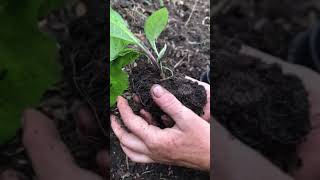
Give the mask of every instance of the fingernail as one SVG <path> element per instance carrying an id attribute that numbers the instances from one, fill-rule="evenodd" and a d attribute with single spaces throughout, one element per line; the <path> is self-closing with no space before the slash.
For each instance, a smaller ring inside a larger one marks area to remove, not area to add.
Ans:
<path id="1" fill-rule="evenodd" d="M 153 86 L 152 91 L 153 95 L 158 98 L 161 98 L 159 97 L 163 96 L 164 92 L 164 89 L 159 85 L 157 84 Z"/>

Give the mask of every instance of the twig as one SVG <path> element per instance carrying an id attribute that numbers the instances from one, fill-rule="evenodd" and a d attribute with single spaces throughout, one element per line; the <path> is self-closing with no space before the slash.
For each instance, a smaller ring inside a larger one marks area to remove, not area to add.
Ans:
<path id="1" fill-rule="evenodd" d="M 179 63 L 178 61 L 174 66 L 173 69 L 175 69 L 181 65 L 184 60 L 186 56 L 184 56 L 180 61 L 179 59 Z"/>
<path id="2" fill-rule="evenodd" d="M 127 170 L 129 170 L 129 163 L 128 156 L 126 156 L 126 162 Z"/>
<path id="3" fill-rule="evenodd" d="M 153 172 L 153 170 L 148 170 L 150 171 L 146 171 L 141 173 L 142 175 Z"/>
<path id="4" fill-rule="evenodd" d="M 199 0 L 196 0 L 194 5 L 192 9 L 192 11 L 189 17 L 184 26 L 187 26 L 190 20 L 194 13 L 194 12 Z"/>

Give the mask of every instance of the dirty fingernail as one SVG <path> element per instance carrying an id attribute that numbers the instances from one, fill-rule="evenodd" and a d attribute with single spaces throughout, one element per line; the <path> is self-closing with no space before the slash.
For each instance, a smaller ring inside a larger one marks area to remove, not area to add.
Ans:
<path id="1" fill-rule="evenodd" d="M 161 86 L 156 84 L 156 85 L 153 86 L 152 91 L 153 95 L 158 98 L 159 98 L 164 94 L 164 90 Z"/>

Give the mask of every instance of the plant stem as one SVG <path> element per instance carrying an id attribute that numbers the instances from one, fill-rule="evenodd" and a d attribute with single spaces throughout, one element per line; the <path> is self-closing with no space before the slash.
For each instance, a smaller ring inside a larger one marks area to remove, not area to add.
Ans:
<path id="1" fill-rule="evenodd" d="M 142 49 L 146 54 L 149 58 L 151 62 L 157 69 L 161 71 L 159 64 L 158 65 L 157 61 L 153 55 L 144 45 L 140 45 L 140 46 Z"/>
<path id="2" fill-rule="evenodd" d="M 163 8 L 164 4 L 163 0 L 159 0 L 161 8 L 162 6 Z"/>

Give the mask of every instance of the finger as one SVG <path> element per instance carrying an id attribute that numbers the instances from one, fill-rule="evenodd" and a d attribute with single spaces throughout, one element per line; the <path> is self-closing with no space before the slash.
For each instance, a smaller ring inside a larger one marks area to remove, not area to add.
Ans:
<path id="1" fill-rule="evenodd" d="M 133 97 L 134 102 L 139 103 L 141 103 L 141 101 L 138 95 L 134 94 Z"/>
<path id="2" fill-rule="evenodd" d="M 119 140 L 121 144 L 125 145 L 127 147 L 134 150 L 135 151 L 146 154 L 150 154 L 150 152 L 147 147 L 141 139 L 134 135 L 130 133 L 129 133 L 123 128 L 121 126 L 117 121 L 115 116 L 111 116 L 111 126 L 115 134 Z"/>
<path id="3" fill-rule="evenodd" d="M 16 171 L 12 170 L 6 170 L 1 174 L 0 179 L 1 180 L 23 180 L 23 179 L 20 174 Z"/>
<path id="4" fill-rule="evenodd" d="M 138 116 L 135 114 L 134 113 L 128 104 L 127 100 L 122 97 L 119 96 L 117 102 L 118 102 L 117 105 L 119 111 L 122 119 L 127 128 L 135 135 L 136 135 L 143 140 L 149 139 L 151 137 L 160 130 L 158 127 L 150 125 L 144 120 L 139 116 Z"/>
<path id="5" fill-rule="evenodd" d="M 136 152 L 121 144 L 120 144 L 122 149 L 127 156 L 128 156 L 131 161 L 138 163 L 152 163 L 154 162 L 151 158 L 146 155 L 139 153 Z"/>
<path id="6" fill-rule="evenodd" d="M 92 136 L 97 135 L 97 134 L 99 127 L 96 121 L 92 112 L 89 107 L 85 105 L 81 105 L 73 114 L 73 118 L 75 119 L 77 126 L 82 134 L 88 136 Z"/>
<path id="7" fill-rule="evenodd" d="M 140 112 L 141 117 L 147 121 L 149 125 L 152 125 L 157 126 L 158 124 L 154 119 L 151 114 L 143 109 L 141 109 Z"/>
<path id="8" fill-rule="evenodd" d="M 210 110 L 211 112 L 210 105 L 210 100 L 211 102 L 210 95 L 211 95 L 210 92 L 210 85 L 206 83 L 199 81 L 190 77 L 186 76 L 185 78 L 198 83 L 198 84 L 203 86 L 205 88 L 207 96 L 207 102 L 203 110 L 204 110 L 204 114 L 202 116 L 203 119 L 209 122 L 211 117 L 211 115 Z"/>
<path id="9" fill-rule="evenodd" d="M 98 153 L 96 157 L 97 164 L 99 168 L 99 170 L 103 177 L 106 178 L 109 176 L 110 163 L 110 159 L 109 155 L 107 151 L 102 151 Z"/>
<path id="10" fill-rule="evenodd" d="M 175 121 L 178 126 L 179 126 L 188 125 L 186 126 L 192 125 L 192 122 L 197 115 L 192 111 L 186 107 L 173 95 L 165 89 L 159 85 L 154 85 L 151 89 L 151 94 L 154 101 L 161 109 Z"/>
<path id="11" fill-rule="evenodd" d="M 204 82 L 202 82 L 188 76 L 185 76 L 185 78 L 198 83 L 198 84 L 203 86 L 205 89 L 205 90 L 210 92 L 210 85 Z"/>
<path id="12" fill-rule="evenodd" d="M 76 166 L 70 153 L 65 145 L 61 141 L 57 130 L 52 120 L 51 120 L 40 112 L 33 110 L 26 110 L 23 115 L 23 143 L 30 158 L 33 166 L 39 179 L 52 179 L 52 177 L 56 177 L 64 174 L 75 168 Z"/>

